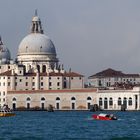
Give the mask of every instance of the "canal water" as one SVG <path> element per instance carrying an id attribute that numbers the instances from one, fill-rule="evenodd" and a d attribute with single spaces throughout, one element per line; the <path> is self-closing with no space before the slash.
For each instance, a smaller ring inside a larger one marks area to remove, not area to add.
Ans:
<path id="1" fill-rule="evenodd" d="M 116 121 L 104 121 L 94 120 L 90 117 L 96 113 L 101 113 L 99 112 L 77 111 L 56 111 L 54 112 L 36 111 L 27 112 L 29 111 L 17 112 L 15 117 L 0 118 L 0 140 L 140 140 L 140 112 L 103 112 L 106 113 L 112 113 L 116 115 L 119 119 Z"/>

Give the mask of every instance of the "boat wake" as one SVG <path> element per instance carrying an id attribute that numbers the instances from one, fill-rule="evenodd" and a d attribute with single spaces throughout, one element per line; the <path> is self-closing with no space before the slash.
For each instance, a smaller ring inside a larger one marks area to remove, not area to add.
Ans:
<path id="1" fill-rule="evenodd" d="M 92 117 L 88 117 L 87 119 L 86 117 L 86 120 L 90 120 L 89 121 L 94 119 Z"/>

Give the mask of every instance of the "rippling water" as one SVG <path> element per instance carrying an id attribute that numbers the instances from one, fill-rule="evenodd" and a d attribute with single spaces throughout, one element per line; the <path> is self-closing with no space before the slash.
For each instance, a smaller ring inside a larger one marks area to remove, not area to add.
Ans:
<path id="1" fill-rule="evenodd" d="M 78 111 L 68 111 L 70 112 L 65 111 L 65 112 L 61 111 L 51 112 L 32 111 L 30 112 L 16 112 L 17 115 L 14 117 L 0 118 L 0 140 L 140 140 L 140 112 L 110 112 L 116 115 L 119 119 L 120 120 L 114 121 L 104 121 L 94 120 L 91 118 L 92 114 L 96 113 L 98 112 Z"/>

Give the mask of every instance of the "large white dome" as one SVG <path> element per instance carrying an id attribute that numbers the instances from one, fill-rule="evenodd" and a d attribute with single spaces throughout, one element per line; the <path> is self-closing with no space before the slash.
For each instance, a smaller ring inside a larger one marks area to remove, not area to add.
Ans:
<path id="1" fill-rule="evenodd" d="M 58 63 L 59 60 L 58 60 L 54 44 L 53 43 L 49 37 L 45 35 L 44 34 L 42 27 L 40 18 L 37 16 L 37 12 L 34 17 L 33 16 L 30 30 L 31 28 L 31 33 L 22 39 L 22 40 L 19 46 L 18 53 L 16 61 L 19 64 L 23 64 L 26 68 L 27 72 L 30 68 L 35 69 L 38 67 L 38 71 L 42 72 L 45 71 L 44 68 L 45 66 L 47 70 L 48 69 L 54 69 L 54 67 L 57 67 Z"/>
<path id="2" fill-rule="evenodd" d="M 28 35 L 24 38 L 23 39 L 20 44 L 19 46 L 18 55 L 35 54 L 52 54 L 56 55 L 56 51 L 53 43 L 46 35 L 38 33 L 32 33 Z"/>

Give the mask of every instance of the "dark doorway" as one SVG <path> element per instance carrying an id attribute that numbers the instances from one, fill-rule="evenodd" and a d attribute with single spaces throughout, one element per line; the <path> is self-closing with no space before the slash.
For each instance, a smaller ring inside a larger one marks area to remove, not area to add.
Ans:
<path id="1" fill-rule="evenodd" d="M 74 111 L 75 107 L 75 103 L 72 103 L 72 108 Z"/>
<path id="2" fill-rule="evenodd" d="M 45 107 L 44 103 L 41 103 L 41 108 L 43 111 Z"/>
<path id="3" fill-rule="evenodd" d="M 108 109 L 108 102 L 106 97 L 104 100 L 104 109 Z"/>
<path id="4" fill-rule="evenodd" d="M 16 108 L 16 103 L 13 103 L 13 110 L 17 109 Z"/>
<path id="5" fill-rule="evenodd" d="M 60 107 L 59 103 L 56 103 L 56 109 L 60 109 Z"/>
<path id="6" fill-rule="evenodd" d="M 27 103 L 27 109 L 30 109 L 30 103 Z"/>

